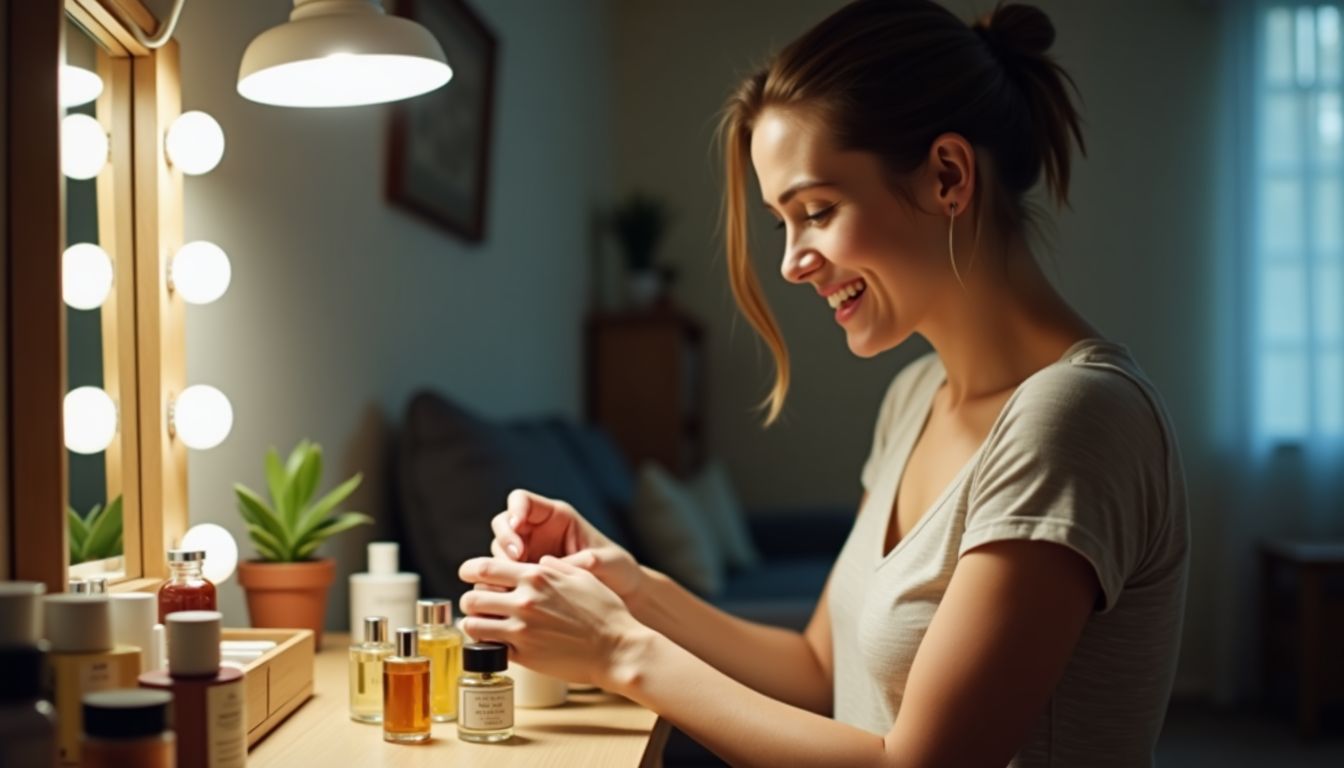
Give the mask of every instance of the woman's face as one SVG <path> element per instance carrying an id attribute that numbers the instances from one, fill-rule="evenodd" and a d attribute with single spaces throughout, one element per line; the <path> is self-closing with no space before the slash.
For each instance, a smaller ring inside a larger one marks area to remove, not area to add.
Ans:
<path id="1" fill-rule="evenodd" d="M 766 205 L 784 229 L 783 277 L 790 282 L 812 286 L 845 332 L 851 352 L 868 358 L 902 343 L 916 328 L 946 284 L 946 218 L 921 212 L 888 188 L 879 159 L 869 152 L 839 151 L 817 121 L 789 111 L 767 108 L 756 121 L 751 140 L 751 157 Z"/>

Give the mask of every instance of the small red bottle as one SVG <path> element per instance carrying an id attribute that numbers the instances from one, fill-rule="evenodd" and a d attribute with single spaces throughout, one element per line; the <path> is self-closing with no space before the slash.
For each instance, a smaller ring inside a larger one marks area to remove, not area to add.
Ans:
<path id="1" fill-rule="evenodd" d="M 198 610 L 217 611 L 216 586 L 203 576 L 202 569 L 206 553 L 202 550 L 174 549 L 168 551 L 170 575 L 160 588 L 158 594 L 158 622 L 166 625 L 166 616 L 173 612 Z"/>

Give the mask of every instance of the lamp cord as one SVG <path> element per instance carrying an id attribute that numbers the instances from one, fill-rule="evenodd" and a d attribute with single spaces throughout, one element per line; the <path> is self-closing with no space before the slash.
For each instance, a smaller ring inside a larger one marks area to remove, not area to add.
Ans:
<path id="1" fill-rule="evenodd" d="M 120 24 L 129 31 L 139 44 L 149 49 L 158 49 L 167 43 L 171 38 L 181 15 L 185 0 L 175 0 L 167 19 L 159 24 L 156 34 L 152 38 L 133 20 L 129 18 L 125 11 L 116 0 L 112 0 L 103 4 L 117 19 Z"/>

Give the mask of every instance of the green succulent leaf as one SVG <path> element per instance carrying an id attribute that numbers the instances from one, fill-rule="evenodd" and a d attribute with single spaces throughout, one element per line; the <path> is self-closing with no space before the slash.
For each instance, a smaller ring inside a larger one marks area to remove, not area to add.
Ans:
<path id="1" fill-rule="evenodd" d="M 89 531 L 82 550 L 83 561 L 103 559 L 121 554 L 123 528 L 122 497 L 117 497 L 104 509 L 95 508 L 90 516 Z"/>
<path id="2" fill-rule="evenodd" d="M 305 439 L 299 442 L 282 463 L 279 453 L 273 448 L 266 453 L 265 465 L 269 502 L 242 484 L 234 484 L 239 511 L 247 525 L 250 536 L 260 556 L 267 560 L 283 562 L 310 559 L 327 538 L 356 526 L 374 522 L 369 516 L 358 512 L 339 512 L 337 507 L 350 496 L 362 481 L 362 475 L 357 473 L 314 501 L 324 468 L 321 445 Z"/>

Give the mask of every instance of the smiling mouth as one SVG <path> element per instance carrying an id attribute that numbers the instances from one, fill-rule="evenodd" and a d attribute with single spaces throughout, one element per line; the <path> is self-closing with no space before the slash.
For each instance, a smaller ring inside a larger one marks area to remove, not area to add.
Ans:
<path id="1" fill-rule="evenodd" d="M 861 280 L 857 280 L 832 293 L 825 297 L 831 309 L 835 310 L 846 306 L 852 303 L 866 291 L 866 283 Z"/>

